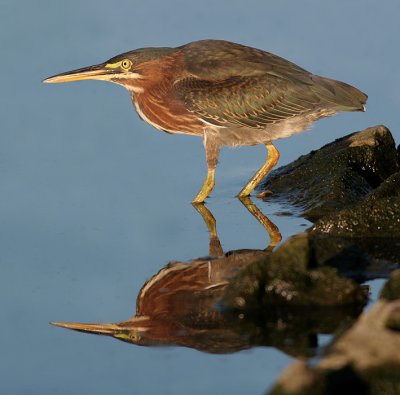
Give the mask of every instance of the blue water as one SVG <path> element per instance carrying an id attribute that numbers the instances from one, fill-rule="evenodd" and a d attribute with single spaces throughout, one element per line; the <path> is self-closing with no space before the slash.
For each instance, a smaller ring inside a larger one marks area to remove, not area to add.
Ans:
<path id="1" fill-rule="evenodd" d="M 278 1 L 185 2 L 176 0 L 139 2 L 122 0 L 116 3 L 101 0 L 82 2 L 27 1 L 1 0 L 0 5 L 0 101 L 0 244 L 2 318 L 0 329 L 0 392 L 6 394 L 262 394 L 292 359 L 273 348 L 258 348 L 229 355 L 215 356 L 184 348 L 150 348 L 133 346 L 108 338 L 86 335 L 49 326 L 48 321 L 112 322 L 125 319 L 134 313 L 136 296 L 144 282 L 170 261 L 191 259 L 208 254 L 208 235 L 202 219 L 189 203 L 200 187 L 205 173 L 204 153 L 201 141 L 195 138 L 163 134 L 140 121 L 132 109 L 128 93 L 119 87 L 99 82 L 88 82 L 60 85 L 43 85 L 40 81 L 49 75 L 103 61 L 118 53 L 142 46 L 176 46 L 199 38 L 222 38 L 258 47 L 283 56 L 316 73 L 352 83 L 369 94 L 368 113 L 343 114 L 317 123 L 312 131 L 277 143 L 282 165 L 342 135 L 380 123 L 389 127 L 399 143 L 398 117 L 400 76 L 398 48 L 400 4 L 395 0 L 379 4 L 372 0 L 323 2 L 312 0 L 300 2 Z M 267 247 L 269 236 L 234 196 L 265 158 L 264 147 L 223 149 L 217 175 L 217 186 L 207 206 L 214 214 L 224 250 Z M 302 218 L 275 215 L 288 209 L 254 199 L 259 208 L 278 226 L 284 238 L 303 230 L 308 223 Z"/>

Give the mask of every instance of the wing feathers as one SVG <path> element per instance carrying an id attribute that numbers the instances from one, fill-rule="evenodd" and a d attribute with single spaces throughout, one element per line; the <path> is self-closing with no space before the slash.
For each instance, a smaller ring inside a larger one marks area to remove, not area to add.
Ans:
<path id="1" fill-rule="evenodd" d="M 284 120 L 313 110 L 319 103 L 318 97 L 310 90 L 308 85 L 290 82 L 271 75 L 252 77 L 232 77 L 226 80 L 218 81 L 208 81 L 191 77 L 180 80 L 174 86 L 176 95 L 185 102 L 187 108 L 206 121 L 221 126 L 242 126 L 256 128 L 264 127 L 268 124 Z"/>
<path id="2" fill-rule="evenodd" d="M 242 126 L 254 128 L 263 128 L 267 125 L 298 116 L 322 113 L 331 114 L 337 111 L 362 109 L 367 95 L 346 84 L 314 75 L 292 63 L 267 52 L 227 42 L 210 40 L 206 42 L 195 42 L 183 47 L 185 71 L 181 78 L 174 83 L 174 96 L 184 102 L 187 109 L 205 121 L 218 126 Z"/>

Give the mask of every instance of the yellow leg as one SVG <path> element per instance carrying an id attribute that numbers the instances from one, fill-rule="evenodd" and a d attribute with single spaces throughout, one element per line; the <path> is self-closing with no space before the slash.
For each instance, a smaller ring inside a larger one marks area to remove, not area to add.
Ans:
<path id="1" fill-rule="evenodd" d="M 200 191 L 193 200 L 194 201 L 191 202 L 195 204 L 204 202 L 204 201 L 208 196 L 211 192 L 215 184 L 215 168 L 208 168 L 207 175 L 207 176 Z"/>
<path id="2" fill-rule="evenodd" d="M 237 197 L 244 197 L 249 195 L 256 187 L 259 183 L 272 169 L 275 166 L 279 159 L 279 152 L 272 143 L 266 145 L 267 151 L 268 151 L 268 155 L 267 159 L 263 165 L 256 173 L 239 193 Z"/>

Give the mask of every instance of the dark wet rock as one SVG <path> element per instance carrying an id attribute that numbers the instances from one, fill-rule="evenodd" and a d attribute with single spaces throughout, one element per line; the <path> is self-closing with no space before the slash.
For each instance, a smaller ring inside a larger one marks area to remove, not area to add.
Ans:
<path id="1" fill-rule="evenodd" d="M 315 223 L 311 231 L 315 236 L 327 235 L 326 239 L 315 237 L 313 239 L 316 250 L 325 255 L 332 255 L 330 266 L 336 267 L 343 273 L 355 271 L 359 274 L 362 267 L 383 267 L 386 276 L 391 265 L 393 270 L 400 261 L 400 186 L 399 153 L 389 130 L 383 126 L 376 126 L 344 137 L 302 157 L 290 164 L 275 171 L 267 180 L 267 187 L 275 193 L 268 199 L 284 200 L 305 211 L 303 215 Z M 328 257 L 318 261 L 329 261 Z"/>
<path id="2" fill-rule="evenodd" d="M 398 155 L 393 138 L 389 130 L 383 126 L 376 126 L 346 136 L 300 158 L 288 165 L 280 168 L 273 172 L 262 185 L 260 189 L 268 189 L 274 193 L 267 199 L 288 202 L 302 210 L 302 215 L 309 219 L 314 221 L 330 212 L 334 212 L 347 206 L 358 202 L 369 193 L 379 186 L 383 181 L 399 169 Z"/>
<path id="3" fill-rule="evenodd" d="M 391 275 L 389 279 L 385 284 L 383 288 L 380 293 L 380 297 L 385 299 L 388 300 L 393 300 L 400 299 L 400 270 L 395 270 Z"/>
<path id="4" fill-rule="evenodd" d="M 317 221 L 312 232 L 323 233 L 327 233 L 334 236 L 350 237 L 393 238 L 398 238 L 400 242 L 400 172 L 397 172 L 385 180 L 377 189 L 370 193 L 358 203 L 343 209 L 338 212 L 327 215 Z"/>
<path id="5" fill-rule="evenodd" d="M 316 260 L 315 251 L 309 234 L 304 233 L 289 239 L 278 249 L 270 255 L 259 261 L 250 265 L 244 269 L 229 282 L 222 299 L 222 305 L 230 309 L 245 311 L 255 309 L 266 308 L 270 306 L 336 306 L 356 304 L 363 305 L 366 299 L 365 291 L 360 286 L 350 279 L 340 276 L 336 268 L 327 266 L 319 265 Z"/>
<path id="6" fill-rule="evenodd" d="M 327 350 L 316 366 L 310 366 L 303 360 L 295 361 L 282 375 L 269 395 L 288 394 L 294 395 L 345 394 L 365 394 L 374 395 L 389 394 L 400 394 L 400 333 L 388 328 L 386 324 L 394 314 L 400 310 L 400 301 L 396 300 L 391 302 L 382 300 L 376 303 L 368 312 L 364 313 L 350 329 L 339 336 Z"/>

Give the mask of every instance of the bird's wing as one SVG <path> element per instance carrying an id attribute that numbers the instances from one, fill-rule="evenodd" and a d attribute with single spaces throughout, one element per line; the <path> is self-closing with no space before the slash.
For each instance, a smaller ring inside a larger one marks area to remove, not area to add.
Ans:
<path id="1" fill-rule="evenodd" d="M 187 109 L 195 114 L 201 119 L 215 126 L 264 128 L 268 125 L 309 112 L 318 106 L 320 99 L 307 84 L 292 81 L 267 74 L 259 76 L 235 76 L 221 80 L 206 80 L 193 77 L 187 77 L 177 82 L 174 87 L 176 95 L 184 102 Z"/>
<path id="2" fill-rule="evenodd" d="M 260 76 L 266 74 L 293 81 L 300 81 L 306 84 L 312 84 L 311 74 L 306 70 L 287 60 L 271 53 L 254 48 L 222 40 L 205 40 L 193 42 L 181 47 L 184 59 L 185 70 L 190 74 L 200 79 L 213 81 L 226 79 L 237 76 L 250 77 Z"/>
<path id="3" fill-rule="evenodd" d="M 309 112 L 317 107 L 321 97 L 313 90 L 314 83 L 313 75 L 296 65 L 273 54 L 256 49 L 223 41 L 208 40 L 206 46 L 202 41 L 189 44 L 183 48 L 185 72 L 174 84 L 175 96 L 184 102 L 188 110 L 192 112 L 205 121 L 218 126 L 243 126 L 257 128 L 262 128 L 269 124 Z"/>

